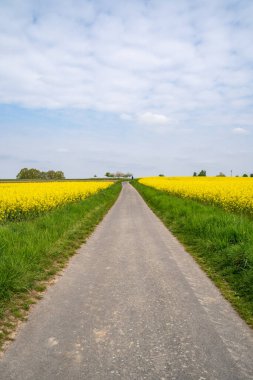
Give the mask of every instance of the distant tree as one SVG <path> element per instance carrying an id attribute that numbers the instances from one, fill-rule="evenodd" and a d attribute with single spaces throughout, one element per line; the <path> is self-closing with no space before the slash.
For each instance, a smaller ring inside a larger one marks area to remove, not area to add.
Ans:
<path id="1" fill-rule="evenodd" d="M 22 168 L 18 174 L 17 174 L 16 178 L 21 180 L 24 179 L 40 179 L 41 177 L 41 172 L 39 170 L 32 168 L 30 169 L 26 168 Z"/>
<path id="2" fill-rule="evenodd" d="M 159 177 L 164 177 L 164 174 L 159 174 Z"/>
<path id="3" fill-rule="evenodd" d="M 199 176 L 206 176 L 206 171 L 205 170 L 201 170 L 198 175 Z"/>
<path id="4" fill-rule="evenodd" d="M 107 172 L 105 174 L 106 177 L 114 177 L 115 175 L 113 173 Z"/>
<path id="5" fill-rule="evenodd" d="M 95 174 L 94 177 L 95 178 L 98 176 Z"/>
<path id="6" fill-rule="evenodd" d="M 46 174 L 46 179 L 51 180 L 55 179 L 55 171 L 51 170 L 49 170 Z"/>
<path id="7" fill-rule="evenodd" d="M 42 179 L 46 180 L 47 178 L 47 172 L 41 171 L 41 179 Z"/>
<path id="8" fill-rule="evenodd" d="M 253 177 L 253 173 L 252 174 L 251 172 L 250 177 Z"/>
<path id="9" fill-rule="evenodd" d="M 118 170 L 115 174 L 115 177 L 119 178 L 124 177 L 124 173 L 123 173 L 119 171 Z"/>
<path id="10" fill-rule="evenodd" d="M 60 180 L 65 179 L 64 173 L 62 171 L 58 171 L 50 170 L 48 172 L 44 172 L 43 175 L 44 178 L 45 176 L 45 179 L 50 180 Z"/>
<path id="11" fill-rule="evenodd" d="M 196 177 L 197 175 L 196 171 L 195 173 L 194 171 L 193 176 Z"/>
<path id="12" fill-rule="evenodd" d="M 44 172 L 37 169 L 31 168 L 32 169 L 24 168 L 20 170 L 21 171 L 17 174 L 16 178 L 21 180 L 26 179 L 32 179 L 37 180 L 41 179 L 46 180 L 57 180 L 64 179 L 64 173 L 61 171 L 57 171 L 49 170 L 48 172 Z"/>
<path id="13" fill-rule="evenodd" d="M 221 172 L 215 177 L 225 177 L 227 176 L 223 173 Z"/>
<path id="14" fill-rule="evenodd" d="M 243 177 L 247 177 L 249 176 L 245 173 L 241 176 Z"/>
<path id="15" fill-rule="evenodd" d="M 61 180 L 66 178 L 65 177 L 63 171 L 55 171 L 55 179 Z"/>
<path id="16" fill-rule="evenodd" d="M 125 178 L 130 178 L 132 177 L 132 173 L 125 173 L 118 171 L 115 173 L 106 172 L 105 175 L 107 177 Z"/>
<path id="17" fill-rule="evenodd" d="M 26 179 L 28 177 L 29 169 L 27 168 L 22 168 L 18 174 L 17 174 L 16 178 L 19 179 Z"/>

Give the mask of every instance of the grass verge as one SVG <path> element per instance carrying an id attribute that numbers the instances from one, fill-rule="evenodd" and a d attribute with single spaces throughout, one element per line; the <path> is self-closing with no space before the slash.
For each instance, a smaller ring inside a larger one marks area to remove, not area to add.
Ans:
<path id="1" fill-rule="evenodd" d="M 231 303 L 248 324 L 253 328 L 253 220 L 245 215 L 240 215 L 227 212 L 215 206 L 205 205 L 197 201 L 188 199 L 180 198 L 169 194 L 169 193 L 145 186 L 133 180 L 133 185 L 155 213 L 187 249 L 201 266 L 220 289 L 223 294 Z"/>
<path id="2" fill-rule="evenodd" d="M 31 304 L 35 303 L 37 299 L 41 297 L 40 292 L 44 291 L 49 282 L 57 272 L 65 266 L 68 259 L 87 238 L 111 207 L 119 195 L 121 187 L 121 183 L 117 183 L 82 201 L 68 204 L 60 208 L 55 209 L 34 219 L 21 222 L 10 222 L 0 226 L 0 349 L 6 339 L 11 339 L 11 335 L 19 320 L 24 319 Z"/>

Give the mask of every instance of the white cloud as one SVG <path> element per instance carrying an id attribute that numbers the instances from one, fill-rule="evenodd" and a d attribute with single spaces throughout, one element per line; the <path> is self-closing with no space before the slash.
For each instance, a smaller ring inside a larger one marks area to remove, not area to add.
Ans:
<path id="1" fill-rule="evenodd" d="M 142 114 L 140 114 L 137 116 L 137 120 L 140 124 L 149 125 L 159 126 L 168 125 L 169 123 L 169 119 L 167 116 L 150 112 L 146 112 Z"/>
<path id="2" fill-rule="evenodd" d="M 252 65 L 253 56 L 250 44 L 246 42 L 253 33 L 253 26 L 249 21 L 253 15 L 253 9 L 249 1 L 240 7 L 227 7 L 230 1 L 205 3 L 197 2 L 193 8 L 187 0 L 183 0 L 176 4 L 171 2 L 120 1 L 66 1 L 63 6 L 61 1 L 36 3 L 26 0 L 20 2 L 15 0 L 0 4 L 1 23 L 0 28 L 0 47 L 1 51 L 0 72 L 1 81 L 0 92 L 0 102 L 20 104 L 26 107 L 67 108 L 67 107 L 116 112 L 120 114 L 142 114 L 157 106 L 161 114 L 177 112 L 181 114 L 204 109 L 208 112 L 219 107 L 241 110 L 250 105 L 244 99 L 252 93 L 253 70 Z M 237 19 L 240 26 L 235 26 Z"/>
<path id="3" fill-rule="evenodd" d="M 245 128 L 237 127 L 238 128 L 233 128 L 232 132 L 234 133 L 232 134 L 241 135 L 248 135 L 249 133 L 250 132 L 246 129 Z"/>
<path id="4" fill-rule="evenodd" d="M 247 151 L 247 156 L 240 156 L 242 168 L 252 163 L 252 122 L 253 118 L 252 95 L 253 71 L 253 50 L 251 46 L 253 31 L 253 1 L 214 0 L 210 1 L 188 0 L 173 1 L 119 0 L 75 0 L 53 1 L 11 0 L 0 2 L 0 103 L 20 105 L 26 108 L 42 108 L 45 113 L 56 114 L 64 111 L 72 116 L 65 131 L 60 119 L 43 120 L 39 123 L 49 125 L 57 138 L 50 150 L 50 161 L 56 160 L 56 169 L 63 161 L 74 173 L 76 164 L 81 176 L 89 156 L 89 147 L 96 146 L 98 151 L 93 154 L 96 160 L 99 150 L 106 148 L 105 155 L 114 155 L 115 170 L 120 159 L 136 162 L 140 167 L 143 162 L 149 166 L 155 165 L 158 173 L 173 168 L 175 174 L 202 169 L 196 165 L 206 157 L 211 161 L 213 157 L 223 165 L 223 150 L 233 151 L 236 157 L 228 162 L 228 171 L 238 165 L 237 152 L 241 149 Z M 80 112 L 78 128 L 89 132 L 79 147 L 79 135 L 71 146 L 65 132 L 75 128 L 71 121 Z M 172 158 L 180 156 L 186 149 L 189 156 L 188 169 L 183 161 L 180 172 L 179 161 Z M 35 140 L 28 146 L 35 150 L 26 159 L 36 159 L 39 148 Z M 227 133 L 239 135 L 248 134 L 250 138 L 228 139 Z M 32 117 L 37 111 L 32 110 L 30 119 L 31 129 L 37 130 L 38 126 Z M 1 133 L 1 143 L 10 149 L 11 143 L 5 144 Z M 22 118 L 13 123 L 21 128 Z M 164 133 L 170 132 L 170 139 L 164 139 Z M 77 155 L 85 150 L 83 161 Z M 215 167 L 213 174 L 225 169 Z M 72 154 L 59 154 L 66 153 L 67 146 Z M 47 154 L 40 157 L 45 162 Z M 203 151 L 199 153 L 199 146 L 203 146 Z M 123 135 L 126 146 L 122 145 Z M 87 119 L 83 117 L 87 109 Z M 98 165 L 93 172 L 98 173 Z M 106 114 L 109 120 L 105 125 Z M 113 119 L 116 125 L 110 126 Z M 105 161 L 102 154 L 100 162 Z M 106 130 L 103 139 L 101 134 Z M 116 146 L 119 152 L 115 155 Z M 120 132 L 118 138 L 113 138 Z"/>

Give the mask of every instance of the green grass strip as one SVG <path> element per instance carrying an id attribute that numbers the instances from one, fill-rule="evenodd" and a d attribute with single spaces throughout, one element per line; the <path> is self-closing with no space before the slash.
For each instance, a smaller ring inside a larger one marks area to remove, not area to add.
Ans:
<path id="1" fill-rule="evenodd" d="M 194 200 L 177 197 L 166 192 L 142 185 L 136 181 L 132 183 L 150 207 L 156 214 L 187 249 L 220 289 L 223 294 L 232 304 L 249 325 L 253 326 L 253 220 L 249 217 L 228 212 L 225 211 L 216 206 L 206 205 Z"/>
<path id="2" fill-rule="evenodd" d="M 65 265 L 68 259 L 85 240 L 90 234 L 106 213 L 111 207 L 117 198 L 121 189 L 121 184 L 117 183 L 84 200 L 75 203 L 71 203 L 53 210 L 34 219 L 20 222 L 10 222 L 0 226 L 0 317 L 5 325 L 9 325 L 8 318 L 6 322 L 6 313 L 16 317 L 23 316 L 19 309 L 21 308 L 25 309 L 29 308 L 29 298 L 27 301 L 27 295 L 33 291 L 39 291 L 44 289 L 43 281 L 44 283 Z M 1 322 L 0 325 L 0 344 L 7 334 L 1 330 Z M 21 300 L 26 300 L 23 304 Z"/>

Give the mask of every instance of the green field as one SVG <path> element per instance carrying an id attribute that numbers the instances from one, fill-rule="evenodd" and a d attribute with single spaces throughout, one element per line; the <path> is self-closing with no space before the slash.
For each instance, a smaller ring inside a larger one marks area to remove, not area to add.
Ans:
<path id="1" fill-rule="evenodd" d="M 131 182 L 155 213 L 182 243 L 221 290 L 223 294 L 233 305 L 249 325 L 253 326 L 253 220 L 249 217 L 228 212 L 225 211 L 216 206 L 206 205 L 195 200 L 181 198 L 171 195 L 167 192 L 162 191 L 142 185 L 136 181 Z"/>
<path id="2" fill-rule="evenodd" d="M 91 233 L 118 197 L 122 184 L 118 182 L 110 187 L 95 194 L 82 201 L 67 204 L 38 216 L 18 222 L 5 222 L 0 225 L 0 346 L 10 335 L 19 320 L 25 318 L 30 307 L 46 288 L 51 278 L 65 266 L 69 258 Z M 208 205 L 195 200 L 182 198 L 141 184 L 136 181 L 131 182 L 150 207 L 195 258 L 200 265 L 221 290 L 223 294 L 234 306 L 249 325 L 253 326 L 253 221 L 251 217 L 242 214 L 240 215 L 225 211 L 217 206 Z"/>
<path id="3" fill-rule="evenodd" d="M 63 267 L 69 258 L 91 233 L 118 197 L 121 187 L 121 183 L 117 183 L 82 201 L 71 203 L 53 210 L 33 219 L 20 222 L 10 222 L 0 225 L 0 345 L 8 337 L 19 318 L 23 318 L 30 305 L 35 302 L 39 292 L 44 290 L 49 279 Z"/>

